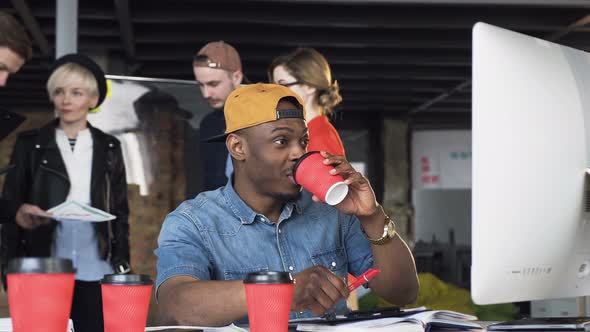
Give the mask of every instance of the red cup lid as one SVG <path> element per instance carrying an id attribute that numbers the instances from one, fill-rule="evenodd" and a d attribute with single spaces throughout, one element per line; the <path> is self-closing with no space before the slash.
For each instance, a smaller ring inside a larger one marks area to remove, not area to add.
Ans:
<path id="1" fill-rule="evenodd" d="M 109 275 L 105 275 L 101 281 L 101 284 L 114 285 L 152 285 L 153 281 L 149 275 L 141 274 L 111 274 Z"/>
<path id="2" fill-rule="evenodd" d="M 244 281 L 245 284 L 289 284 L 293 283 L 293 278 L 289 272 L 265 271 L 261 272 L 255 272 L 249 273 Z"/>
<path id="3" fill-rule="evenodd" d="M 293 167 L 293 178 L 296 184 L 299 184 L 296 179 L 296 171 L 299 166 L 303 160 L 311 155 L 318 153 L 320 153 L 320 151 L 309 151 L 300 157 L 296 162 Z"/>
<path id="4" fill-rule="evenodd" d="M 10 260 L 7 267 L 7 273 L 9 274 L 13 273 L 17 274 L 22 273 L 36 274 L 41 273 L 51 273 L 55 274 L 64 273 L 76 273 L 71 260 L 62 258 L 52 258 L 30 257 L 25 258 L 19 258 Z"/>

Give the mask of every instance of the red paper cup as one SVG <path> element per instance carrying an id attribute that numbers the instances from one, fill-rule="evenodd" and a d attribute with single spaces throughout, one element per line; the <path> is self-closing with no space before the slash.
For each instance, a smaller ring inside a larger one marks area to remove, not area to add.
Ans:
<path id="1" fill-rule="evenodd" d="M 75 277 L 75 272 L 71 260 L 52 258 L 31 258 L 14 259 L 9 262 L 7 270 L 7 280 L 9 309 L 14 332 L 63 332 L 67 330 L 71 310 Z"/>
<path id="2" fill-rule="evenodd" d="M 335 167 L 323 164 L 324 157 L 317 151 L 312 151 L 303 155 L 295 164 L 293 170 L 294 181 L 299 184 L 329 205 L 335 205 L 341 202 L 346 196 L 348 192 L 348 187 L 344 182 L 343 176 L 337 175 L 332 175 L 328 172 Z"/>
<path id="3" fill-rule="evenodd" d="M 102 300 L 103 306 L 104 332 L 141 332 L 145 331 L 153 283 L 150 276 L 133 274 L 127 275 L 121 275 L 114 274 L 110 275 L 105 275 L 101 281 Z"/>
<path id="4" fill-rule="evenodd" d="M 287 272 L 256 272 L 248 274 L 244 281 L 246 293 L 248 312 L 250 332 L 287 332 L 293 289 L 293 280 L 291 274 Z"/>

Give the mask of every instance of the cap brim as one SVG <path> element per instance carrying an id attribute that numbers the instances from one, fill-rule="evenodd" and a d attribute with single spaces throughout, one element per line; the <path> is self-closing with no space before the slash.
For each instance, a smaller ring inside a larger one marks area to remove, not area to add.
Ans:
<path id="1" fill-rule="evenodd" d="M 202 142 L 225 142 L 225 140 L 227 136 L 227 134 L 223 133 L 224 134 L 217 135 L 202 139 Z"/>

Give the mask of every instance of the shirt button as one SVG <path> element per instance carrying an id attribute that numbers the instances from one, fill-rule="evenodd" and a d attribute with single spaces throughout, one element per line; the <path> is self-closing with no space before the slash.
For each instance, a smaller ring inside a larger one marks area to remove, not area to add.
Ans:
<path id="1" fill-rule="evenodd" d="M 47 160 L 43 160 L 42 162 L 43 164 L 47 164 L 49 162 Z"/>
<path id="2" fill-rule="evenodd" d="M 114 146 L 113 143 L 109 143 L 109 147 L 113 148 L 112 147 Z"/>
<path id="3" fill-rule="evenodd" d="M 294 268 L 293 266 L 289 266 L 288 268 L 291 272 L 292 270 L 293 272 Z"/>
<path id="4" fill-rule="evenodd" d="M 260 218 L 262 222 L 265 222 L 266 221 L 264 217 L 262 217 Z"/>
<path id="5" fill-rule="evenodd" d="M 282 232 L 281 228 L 280 230 L 279 228 L 278 233 L 281 234 Z"/>
<path id="6" fill-rule="evenodd" d="M 40 145 L 38 144 L 37 144 L 34 146 L 38 149 L 40 149 Z"/>
<path id="7" fill-rule="evenodd" d="M 334 262 L 332 262 L 331 265 L 332 267 L 336 267 L 336 263 Z"/>

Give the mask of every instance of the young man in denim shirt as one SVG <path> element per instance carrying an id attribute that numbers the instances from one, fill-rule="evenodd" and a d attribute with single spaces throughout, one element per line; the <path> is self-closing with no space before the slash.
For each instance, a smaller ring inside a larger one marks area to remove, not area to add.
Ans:
<path id="1" fill-rule="evenodd" d="M 295 279 L 291 318 L 322 315 L 349 295 L 345 279 L 348 272 L 358 276 L 372 266 L 382 271 L 369 284 L 374 291 L 389 302 L 402 305 L 412 302 L 417 296 L 418 284 L 413 257 L 405 243 L 394 231 L 394 226 L 378 203 L 368 180 L 353 169 L 343 156 L 337 156 L 322 152 L 326 163 L 335 166 L 335 173 L 341 174 L 349 186 L 349 192 L 344 201 L 334 207 L 323 204 L 293 181 L 292 166 L 306 151 L 308 137 L 302 100 L 288 88 L 272 84 L 256 84 L 236 89 L 229 95 L 224 109 L 227 128 L 223 137 L 234 164 L 234 175 L 224 187 L 204 193 L 182 204 L 165 219 L 159 238 L 156 293 L 163 323 L 209 326 L 224 325 L 247 317 L 247 308 L 243 280 L 247 273 L 258 271 L 289 271 Z"/>

